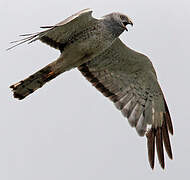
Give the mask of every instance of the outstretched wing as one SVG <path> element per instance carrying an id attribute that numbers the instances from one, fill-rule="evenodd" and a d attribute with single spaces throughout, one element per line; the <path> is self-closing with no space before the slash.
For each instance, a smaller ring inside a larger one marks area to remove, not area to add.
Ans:
<path id="1" fill-rule="evenodd" d="M 158 158 L 163 169 L 164 167 L 164 159 L 163 142 L 167 153 L 172 160 L 172 153 L 168 131 L 173 135 L 173 129 L 168 109 L 162 92 L 157 80 L 156 74 L 152 65 L 152 64 L 148 58 L 142 54 L 136 52 L 125 46 L 120 39 L 117 39 L 112 46 L 91 61 L 82 65 L 78 68 L 88 81 L 107 97 L 113 101 L 116 106 L 128 120 L 131 126 L 136 128 L 137 131 L 140 136 L 144 136 L 146 134 L 148 141 L 147 143 L 150 166 L 154 168 L 155 145 L 156 143 Z M 148 130 L 148 125 L 151 128 Z"/>
<path id="2" fill-rule="evenodd" d="M 45 43 L 49 45 L 54 48 L 58 49 L 63 50 L 64 47 L 66 43 L 69 39 L 71 37 L 75 34 L 79 33 L 85 28 L 86 28 L 98 20 L 92 17 L 92 10 L 88 9 L 84 9 L 73 15 L 69 17 L 63 21 L 55 25 L 51 26 L 44 26 L 40 28 L 47 28 L 48 30 L 32 34 L 28 34 L 22 35 L 20 36 L 26 36 L 26 38 L 16 41 L 11 42 L 17 44 L 9 48 L 8 49 L 8 50 L 13 48 L 14 47 L 26 42 L 30 43 L 37 40 L 40 40 Z"/>

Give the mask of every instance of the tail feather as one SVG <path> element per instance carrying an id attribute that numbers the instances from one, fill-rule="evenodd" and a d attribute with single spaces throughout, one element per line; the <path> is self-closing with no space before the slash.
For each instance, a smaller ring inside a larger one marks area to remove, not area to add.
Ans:
<path id="1" fill-rule="evenodd" d="M 32 93 L 36 90 L 40 88 L 47 82 L 54 78 L 61 73 L 54 72 L 51 67 L 52 66 L 48 65 L 47 66 L 37 72 L 25 79 L 17 83 L 10 86 L 10 87 L 12 90 L 15 98 L 16 98 L 20 100 L 24 99 L 24 98 Z"/>

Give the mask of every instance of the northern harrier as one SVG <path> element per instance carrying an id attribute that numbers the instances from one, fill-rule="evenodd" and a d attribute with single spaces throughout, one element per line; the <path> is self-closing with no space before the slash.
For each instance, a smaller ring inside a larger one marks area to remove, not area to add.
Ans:
<path id="1" fill-rule="evenodd" d="M 129 48 L 118 38 L 123 31 L 127 30 L 126 25 L 130 24 L 133 25 L 129 17 L 120 13 L 111 13 L 99 19 L 92 18 L 92 11 L 88 8 L 75 14 L 63 21 L 53 26 L 41 27 L 47 30 L 34 34 L 26 34 L 27 37 L 21 40 L 17 45 L 27 42 L 31 42 L 39 40 L 47 44 L 56 49 L 60 50 L 61 54 L 58 59 L 27 78 L 9 87 L 13 90 L 14 97 L 21 100 L 60 74 L 71 69 L 76 67 L 86 78 L 94 86 L 105 96 L 109 98 L 128 120 L 131 126 L 136 128 L 138 134 L 143 137 L 146 133 L 147 141 L 149 161 L 151 168 L 154 168 L 155 144 L 157 151 L 158 158 L 162 169 L 165 165 L 164 158 L 163 144 L 168 155 L 172 160 L 172 152 L 169 137 L 169 132 L 173 135 L 173 128 L 168 108 L 161 89 L 158 83 L 156 74 L 152 64 L 148 57 Z"/>

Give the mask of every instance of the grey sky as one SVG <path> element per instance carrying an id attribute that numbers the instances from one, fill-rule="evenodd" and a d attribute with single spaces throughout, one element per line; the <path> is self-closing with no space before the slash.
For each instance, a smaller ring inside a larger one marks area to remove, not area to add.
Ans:
<path id="1" fill-rule="evenodd" d="M 91 2 L 87 0 L 68 1 L 60 0 L 29 1 L 23 0 L 1 0 L 0 5 L 1 29 L 0 57 L 1 77 L 0 93 L 1 105 L 0 136 L 0 179 L 5 180 L 61 180 L 65 179 L 70 180 L 116 180 L 137 179 L 141 178 L 149 180 L 188 178 L 189 174 L 190 147 L 188 130 L 190 125 L 189 112 L 190 103 L 189 62 L 190 57 L 189 53 L 190 11 L 190 0 L 161 0 L 157 1 L 147 0 L 140 1 L 136 0 L 103 0 L 98 0 Z M 23 45 L 11 51 L 4 51 L 9 46 L 8 42 L 17 39 L 17 35 L 27 33 L 39 31 L 39 27 L 43 25 L 52 25 L 64 19 L 74 13 L 88 7 L 93 8 L 95 17 L 100 17 L 110 12 L 117 11 L 127 14 L 133 20 L 134 26 L 122 35 L 122 39 L 128 46 L 149 56 L 157 72 L 158 78 L 165 95 L 173 121 L 175 134 L 171 138 L 174 156 L 174 161 L 169 160 L 166 156 L 166 168 L 164 172 L 159 166 L 157 159 L 154 172 L 149 168 L 146 146 L 146 138 L 139 137 L 134 129 L 129 126 L 128 122 L 114 106 L 111 102 L 102 95 L 76 70 L 66 72 L 21 102 L 13 98 L 9 86 L 14 83 L 27 77 L 56 58 L 59 52 L 39 42 L 28 45 Z"/>

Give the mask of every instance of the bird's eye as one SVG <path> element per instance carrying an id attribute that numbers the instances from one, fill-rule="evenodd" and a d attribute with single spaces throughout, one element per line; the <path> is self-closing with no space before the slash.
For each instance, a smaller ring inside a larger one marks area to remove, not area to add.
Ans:
<path id="1" fill-rule="evenodd" d="M 124 20 L 126 18 L 122 15 L 120 15 L 121 20 Z"/>

